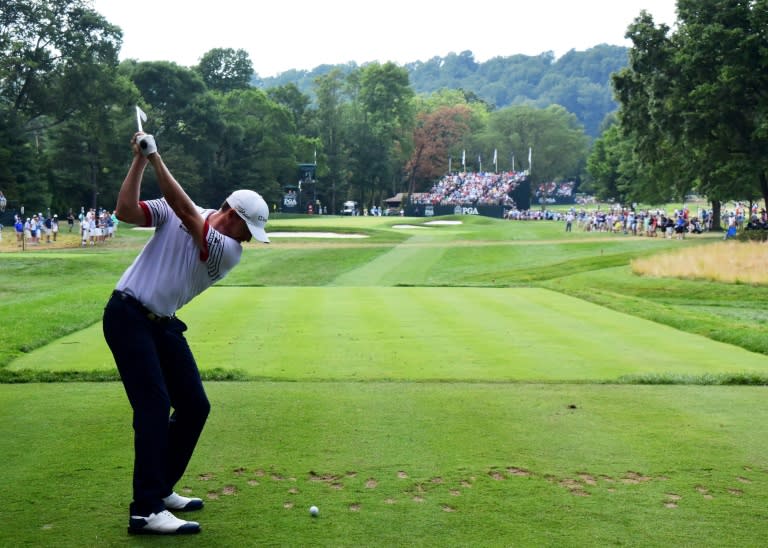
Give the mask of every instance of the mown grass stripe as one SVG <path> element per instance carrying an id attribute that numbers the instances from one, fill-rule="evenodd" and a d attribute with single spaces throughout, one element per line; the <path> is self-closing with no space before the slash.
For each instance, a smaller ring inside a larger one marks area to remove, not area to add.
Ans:
<path id="1" fill-rule="evenodd" d="M 682 378 L 727 373 L 768 374 L 768 358 L 548 290 L 528 288 L 291 287 L 250 288 L 224 287 L 211 289 L 181 311 L 194 336 L 189 339 L 202 369 L 234 369 L 251 376 L 297 380 L 380 379 L 498 381 L 613 381 L 630 376 L 650 378 L 655 375 Z M 111 370 L 115 369 L 98 324 L 16 359 L 9 367 L 14 370 Z"/>

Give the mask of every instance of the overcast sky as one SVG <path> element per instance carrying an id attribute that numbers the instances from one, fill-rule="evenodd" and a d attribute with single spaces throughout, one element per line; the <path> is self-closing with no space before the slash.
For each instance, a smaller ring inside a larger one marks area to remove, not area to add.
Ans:
<path id="1" fill-rule="evenodd" d="M 469 50 L 480 63 L 493 57 L 519 54 L 534 55 L 551 50 L 557 58 L 572 49 L 582 51 L 599 44 L 632 45 L 623 37 L 628 26 L 643 8 L 653 15 L 655 22 L 672 26 L 676 18 L 674 0 L 531 0 L 524 2 L 509 0 L 470 0 L 462 3 L 452 0 L 393 0 L 374 2 L 362 0 L 269 0 L 257 2 L 246 0 L 159 0 L 139 2 L 124 0 L 93 0 L 94 8 L 124 32 L 121 59 L 131 58 L 143 61 L 167 60 L 186 66 L 195 65 L 206 52 L 214 48 L 244 49 L 250 56 L 256 73 L 266 78 L 291 69 L 312 69 L 321 64 L 365 63 L 375 61 L 402 64 Z"/>

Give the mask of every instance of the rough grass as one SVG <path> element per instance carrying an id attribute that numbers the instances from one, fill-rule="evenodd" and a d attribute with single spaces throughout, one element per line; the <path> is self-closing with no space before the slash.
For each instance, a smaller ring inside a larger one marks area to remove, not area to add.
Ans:
<path id="1" fill-rule="evenodd" d="M 670 251 L 652 256 L 635 259 L 631 262 L 633 272 L 640 275 L 656 277 L 672 277 L 713 281 L 741 284 L 768 284 L 768 245 L 763 242 L 744 242 L 728 241 L 701 247 L 690 247 L 678 250 Z"/>

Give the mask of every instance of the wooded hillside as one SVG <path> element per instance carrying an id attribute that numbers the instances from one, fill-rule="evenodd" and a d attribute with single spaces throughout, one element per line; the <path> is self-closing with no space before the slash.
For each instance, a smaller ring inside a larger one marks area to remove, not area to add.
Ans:
<path id="1" fill-rule="evenodd" d="M 557 60 L 551 51 L 536 56 L 518 55 L 495 57 L 484 62 L 477 62 L 471 51 L 407 63 L 404 67 L 408 72 L 411 85 L 417 94 L 426 94 L 442 89 L 460 89 L 475 96 L 495 108 L 524 104 L 540 107 L 559 104 L 575 115 L 584 126 L 587 134 L 594 138 L 600 134 L 600 127 L 606 115 L 616 110 L 617 106 L 612 93 L 610 75 L 628 65 L 628 49 L 620 46 L 599 45 L 584 51 L 570 51 Z M 314 80 L 337 68 L 348 73 L 359 67 L 355 62 L 344 65 L 321 65 L 311 70 L 291 70 L 269 78 L 254 77 L 253 85 L 268 88 L 293 83 L 304 93 L 312 96 Z"/>

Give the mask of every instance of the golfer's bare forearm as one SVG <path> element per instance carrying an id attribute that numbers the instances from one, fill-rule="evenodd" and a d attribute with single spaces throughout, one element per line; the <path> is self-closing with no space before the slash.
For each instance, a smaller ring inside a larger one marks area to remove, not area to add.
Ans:
<path id="1" fill-rule="evenodd" d="M 119 220 L 135 224 L 143 224 L 144 220 L 144 215 L 142 209 L 138 204 L 139 200 L 142 176 L 147 164 L 147 160 L 139 155 L 135 155 L 128 172 L 121 186 L 118 196 L 116 207 L 116 215 Z"/>
<path id="2" fill-rule="evenodd" d="M 158 153 L 154 153 L 149 156 L 149 160 L 155 171 L 160 189 L 164 197 L 177 216 L 178 216 L 199 244 L 202 240 L 202 231 L 203 221 L 198 211 L 193 202 L 173 176 Z"/>

